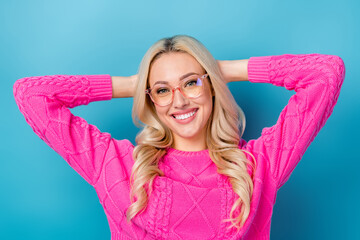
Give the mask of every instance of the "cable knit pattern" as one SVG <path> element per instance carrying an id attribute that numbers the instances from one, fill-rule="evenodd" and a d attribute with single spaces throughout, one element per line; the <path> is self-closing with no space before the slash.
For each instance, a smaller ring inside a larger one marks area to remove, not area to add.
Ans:
<path id="1" fill-rule="evenodd" d="M 257 163 L 254 179 L 254 192 L 252 196 L 250 214 L 243 227 L 238 232 L 234 229 L 226 229 L 230 224 L 221 221 L 228 217 L 232 206 L 237 196 L 233 191 L 227 177 L 218 174 L 215 166 L 209 156 L 208 150 L 193 152 L 185 152 L 170 148 L 159 164 L 159 168 L 164 172 L 164 176 L 155 178 L 153 190 L 146 209 L 127 224 L 125 213 L 130 204 L 129 193 L 130 189 L 129 180 L 133 163 L 132 152 L 134 147 L 128 139 L 119 140 L 112 138 L 109 133 L 101 132 L 96 126 L 89 124 L 83 119 L 72 114 L 69 109 L 95 101 L 108 100 L 112 99 L 112 84 L 110 75 L 58 75 L 22 78 L 15 82 L 13 89 L 16 102 L 26 121 L 37 135 L 67 161 L 69 165 L 94 187 L 108 219 L 111 232 L 111 239 L 234 239 L 259 240 L 270 239 L 270 229 L 272 212 L 278 190 L 288 179 L 308 147 L 330 116 L 337 101 L 345 75 L 345 67 L 341 58 L 333 55 L 310 54 L 294 55 L 287 54 L 276 56 L 254 57 L 249 59 L 248 70 L 249 81 L 255 83 L 270 83 L 296 92 L 282 111 L 275 125 L 263 129 L 260 137 L 247 142 L 242 139 L 239 144 L 239 148 L 249 151 L 255 156 Z"/>

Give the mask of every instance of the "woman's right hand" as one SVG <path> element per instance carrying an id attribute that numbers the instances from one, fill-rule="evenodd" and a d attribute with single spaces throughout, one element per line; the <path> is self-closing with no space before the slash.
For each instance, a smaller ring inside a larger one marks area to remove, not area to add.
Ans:
<path id="1" fill-rule="evenodd" d="M 138 79 L 138 74 L 137 74 L 126 77 L 120 76 L 113 76 L 111 77 L 112 81 L 112 98 L 120 98 L 133 97 L 134 95 Z"/>

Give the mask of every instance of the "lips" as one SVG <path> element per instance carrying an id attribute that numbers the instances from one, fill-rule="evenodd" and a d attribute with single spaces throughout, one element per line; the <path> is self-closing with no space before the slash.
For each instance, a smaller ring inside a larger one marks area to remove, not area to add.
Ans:
<path id="1" fill-rule="evenodd" d="M 174 118 L 179 117 L 183 115 L 194 113 L 196 113 L 198 109 L 199 108 L 194 108 L 187 110 L 183 111 L 179 111 L 172 114 L 170 115 Z"/>

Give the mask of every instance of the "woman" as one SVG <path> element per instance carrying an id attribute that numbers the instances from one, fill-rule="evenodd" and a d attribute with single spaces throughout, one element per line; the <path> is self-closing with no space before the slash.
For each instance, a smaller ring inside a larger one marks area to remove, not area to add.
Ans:
<path id="1" fill-rule="evenodd" d="M 253 57 L 247 60 L 216 61 L 202 44 L 191 36 L 177 35 L 159 40 L 146 53 L 140 65 L 138 74 L 128 77 L 112 77 L 108 75 L 58 75 L 18 79 L 14 85 L 14 96 L 20 110 L 36 134 L 63 157 L 96 191 L 109 221 L 112 239 L 269 239 L 272 211 L 278 189 L 284 184 L 310 144 L 331 114 L 338 98 L 345 74 L 344 63 L 339 56 L 312 54 Z M 241 138 L 245 128 L 245 117 L 226 86 L 226 82 L 247 80 L 254 83 L 270 83 L 296 92 L 282 111 L 276 124 L 269 128 L 264 128 L 259 139 L 247 141 Z M 118 97 L 134 97 L 133 116 L 135 122 L 142 125 L 143 129 L 136 137 L 136 147 L 127 139 L 117 140 L 79 117 L 72 115 L 69 108 L 95 101 L 108 100 Z"/>

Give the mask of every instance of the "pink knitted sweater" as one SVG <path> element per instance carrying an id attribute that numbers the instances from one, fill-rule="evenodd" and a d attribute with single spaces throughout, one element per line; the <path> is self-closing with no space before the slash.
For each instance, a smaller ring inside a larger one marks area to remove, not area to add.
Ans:
<path id="1" fill-rule="evenodd" d="M 296 92 L 282 111 L 275 126 L 263 128 L 260 138 L 247 141 L 241 140 L 238 147 L 252 153 L 256 159 L 257 166 L 254 177 L 254 190 L 251 200 L 251 209 L 249 217 L 239 232 L 234 229 L 226 230 L 230 223 L 224 223 L 220 220 L 228 218 L 231 207 L 237 196 L 232 190 L 227 177 L 217 173 L 216 167 L 210 158 L 208 150 L 193 152 L 185 152 L 170 148 L 159 164 L 159 168 L 164 172 L 164 176 L 155 178 L 154 188 L 145 211 L 135 217 L 131 223 L 127 223 L 125 213 L 130 204 L 129 195 L 129 178 L 133 164 L 132 152 L 134 147 L 128 139 L 119 140 L 112 138 L 109 133 L 99 131 L 97 127 L 88 123 L 83 119 L 72 114 L 69 109 L 81 105 L 86 105 L 91 102 L 112 99 L 112 84 L 110 75 L 58 75 L 22 78 L 16 81 L 13 87 L 16 103 L 28 123 L 36 134 L 67 161 L 86 181 L 94 187 L 108 219 L 112 239 L 269 239 L 272 212 L 278 190 L 287 180 L 308 147 L 331 114 L 338 98 L 345 75 L 345 67 L 341 58 L 333 55 L 307 54 L 297 55 L 287 54 L 276 56 L 254 57 L 249 59 L 248 70 L 249 81 L 255 83 L 270 83 Z"/>

